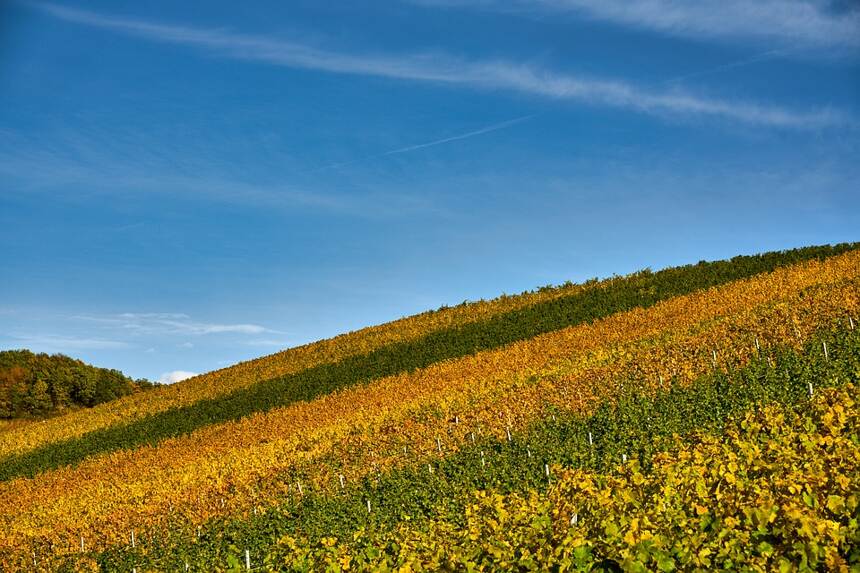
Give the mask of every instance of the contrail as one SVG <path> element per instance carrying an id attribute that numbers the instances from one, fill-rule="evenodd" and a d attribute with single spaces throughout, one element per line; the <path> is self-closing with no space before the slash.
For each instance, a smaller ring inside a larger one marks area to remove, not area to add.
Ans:
<path id="1" fill-rule="evenodd" d="M 674 77 L 663 81 L 662 84 L 670 84 L 680 82 L 689 79 L 719 73 L 733 69 L 743 67 L 760 62 L 774 59 L 800 51 L 798 50 L 782 50 L 776 49 L 764 52 L 743 60 L 731 62 L 711 68 Z"/>
<path id="2" fill-rule="evenodd" d="M 413 151 L 464 139 L 504 129 L 514 125 L 531 119 L 538 114 L 531 114 L 524 116 L 497 123 L 472 131 L 440 139 L 399 148 L 377 154 L 343 162 L 328 165 L 320 168 L 314 171 L 315 172 L 341 167 L 359 162 Z"/>
<path id="3" fill-rule="evenodd" d="M 425 143 L 417 144 L 389 151 L 381 154 L 380 156 L 386 156 L 409 152 L 415 150 L 434 146 L 450 142 L 464 139 L 491 132 L 500 130 L 505 128 L 530 119 L 536 116 L 533 114 L 502 122 L 473 131 Z"/>

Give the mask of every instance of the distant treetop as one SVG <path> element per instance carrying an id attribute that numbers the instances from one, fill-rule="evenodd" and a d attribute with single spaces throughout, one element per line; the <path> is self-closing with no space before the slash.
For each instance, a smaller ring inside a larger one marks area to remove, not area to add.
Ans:
<path id="1" fill-rule="evenodd" d="M 0 351 L 0 419 L 50 416 L 68 409 L 94 406 L 139 391 L 151 388 L 155 385 L 146 379 L 134 380 L 117 370 L 96 367 L 61 354 L 36 354 L 28 350 Z"/>

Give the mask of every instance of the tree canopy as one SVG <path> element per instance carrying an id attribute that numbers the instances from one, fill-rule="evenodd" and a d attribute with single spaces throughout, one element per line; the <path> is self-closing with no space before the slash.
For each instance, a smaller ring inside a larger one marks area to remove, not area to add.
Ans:
<path id="1" fill-rule="evenodd" d="M 135 380 L 114 369 L 99 368 L 61 354 L 35 353 L 23 350 L 0 351 L 0 418 L 46 417 L 70 408 L 89 407 L 153 387 L 153 383 L 144 379 Z"/>

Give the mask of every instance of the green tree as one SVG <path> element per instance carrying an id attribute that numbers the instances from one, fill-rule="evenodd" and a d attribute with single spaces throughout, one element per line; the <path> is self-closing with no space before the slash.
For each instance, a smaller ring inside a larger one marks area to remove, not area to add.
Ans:
<path id="1" fill-rule="evenodd" d="M 30 414 L 42 415 L 52 410 L 53 406 L 48 384 L 45 380 L 40 377 L 30 386 L 25 402 L 27 410 Z"/>
<path id="2" fill-rule="evenodd" d="M 10 418 L 19 414 L 22 407 L 23 398 L 27 392 L 27 381 L 29 376 L 27 370 L 19 366 L 11 366 L 11 367 L 0 369 L 0 417 L 6 418 Z"/>

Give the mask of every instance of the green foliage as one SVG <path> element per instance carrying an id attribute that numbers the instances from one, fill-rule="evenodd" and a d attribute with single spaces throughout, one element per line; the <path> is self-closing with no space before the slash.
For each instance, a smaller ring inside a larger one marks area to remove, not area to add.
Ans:
<path id="1" fill-rule="evenodd" d="M 0 351 L 0 418 L 15 418 L 52 415 L 73 407 L 89 407 L 130 394 L 138 390 L 151 388 L 153 384 L 145 380 L 135 381 L 123 375 L 120 371 L 94 367 L 83 362 L 60 354 L 35 354 L 27 350 Z"/>
<path id="2" fill-rule="evenodd" d="M 319 570 L 348 556 L 353 562 L 378 563 L 398 555 L 398 540 L 388 533 L 407 524 L 410 532 L 420 532 L 438 522 L 448 529 L 434 530 L 439 541 L 468 532 L 475 511 L 493 513 L 493 504 L 470 510 L 475 491 L 492 490 L 497 495 L 520 494 L 530 508 L 508 524 L 517 537 L 500 539 L 495 558 L 514 559 L 524 569 L 543 567 L 540 552 L 510 554 L 515 547 L 540 548 L 540 540 L 552 535 L 545 500 L 536 504 L 526 492 L 543 492 L 561 477 L 559 467 L 614 474 L 622 465 L 623 456 L 636 461 L 635 472 L 645 476 L 653 473 L 655 456 L 662 452 L 677 452 L 708 435 L 723 435 L 744 416 L 766 404 L 780 404 L 800 414 L 808 409 L 809 383 L 814 392 L 860 378 L 860 329 L 819 332 L 800 353 L 789 349 L 772 349 L 741 369 L 728 372 L 714 372 L 686 386 L 674 385 L 656 394 L 644 391 L 642 381 L 625 381 L 626 393 L 613 404 L 605 404 L 587 418 L 556 413 L 508 442 L 482 438 L 434 464 L 430 474 L 426 465 L 400 468 L 366 480 L 337 495 L 312 494 L 285 498 L 280 506 L 246 519 L 216 519 L 204 528 L 199 540 L 179 527 L 161 533 L 165 537 L 157 544 L 111 550 L 97 557 L 105 570 L 129 570 L 133 566 L 175 571 L 188 562 L 194 570 L 217 570 L 246 548 L 258 562 L 264 559 L 274 568 L 287 560 L 298 570 Z M 676 558 L 658 547 L 638 547 L 648 565 L 642 570 L 669 569 Z M 569 564 L 601 571 L 594 545 L 571 549 Z M 629 519 L 620 514 L 602 525 L 605 539 L 622 541 Z M 672 535 L 681 541 L 694 532 L 672 529 Z M 826 340 L 830 356 L 825 360 L 821 347 Z M 840 504 L 839 499 L 825 497 L 823 503 Z M 503 516 L 478 518 L 480 524 Z M 757 550 L 764 554 L 771 549 L 761 544 Z M 773 543 L 763 534 L 758 543 Z M 293 481 L 301 476 L 289 475 L 284 481 Z M 547 463 L 552 469 L 548 479 L 545 472 Z M 753 511 L 750 524 L 759 519 Z M 373 509 L 368 515 L 367 500 Z"/>
<path id="3" fill-rule="evenodd" d="M 499 347 L 544 333 L 591 321 L 637 307 L 648 307 L 670 298 L 773 270 L 782 266 L 837 255 L 856 248 L 854 243 L 736 257 L 728 261 L 706 262 L 654 272 L 647 270 L 588 291 L 547 301 L 491 317 L 484 320 L 433 332 L 416 340 L 392 344 L 366 354 L 351 357 L 250 386 L 229 394 L 160 413 L 126 425 L 98 430 L 77 438 L 53 443 L 32 451 L 0 460 L 0 479 L 5 480 L 19 476 L 32 476 L 42 471 L 76 463 L 91 455 L 147 444 L 155 444 L 164 439 L 189 433 L 204 426 L 229 421 L 303 400 L 310 400 L 338 389 L 406 371 L 422 368 L 437 362 Z"/>
<path id="4" fill-rule="evenodd" d="M 316 570 L 509 571 L 544 571 L 549 570 L 650 572 L 727 570 L 758 571 L 856 571 L 860 566 L 858 511 L 860 507 L 860 460 L 858 387 L 850 384 L 837 390 L 827 389 L 800 408 L 775 404 L 750 412 L 728 425 L 723 436 L 698 436 L 688 444 L 678 443 L 670 453 L 659 454 L 648 472 L 634 458 L 610 473 L 558 469 L 556 481 L 548 491 L 504 494 L 483 490 L 471 494 L 458 522 L 444 518 L 422 523 L 402 522 L 389 529 L 360 528 L 348 538 L 325 537 L 315 540 L 285 534 L 265 556 L 266 569 L 274 571 Z"/>

